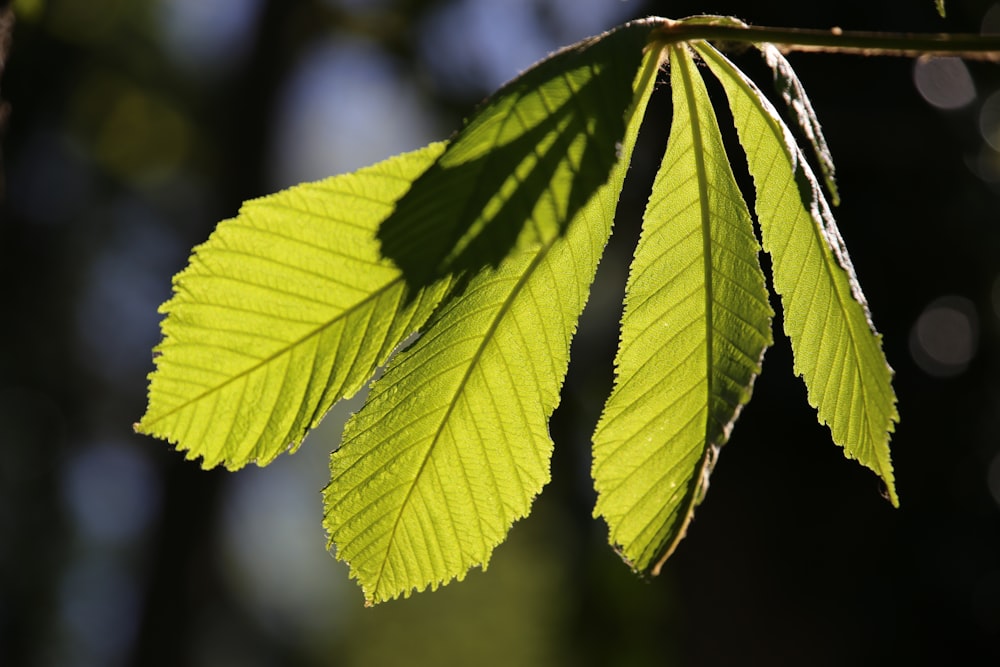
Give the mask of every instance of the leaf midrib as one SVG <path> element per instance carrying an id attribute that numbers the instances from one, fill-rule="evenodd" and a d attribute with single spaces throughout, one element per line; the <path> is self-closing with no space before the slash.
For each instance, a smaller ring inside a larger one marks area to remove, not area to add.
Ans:
<path id="1" fill-rule="evenodd" d="M 846 355 L 845 362 L 850 361 L 851 375 L 857 378 L 859 384 L 870 389 L 870 383 L 865 381 L 865 376 L 860 365 L 852 360 L 863 358 L 853 316 L 849 314 L 852 305 L 859 306 L 852 296 L 845 296 L 843 283 L 838 278 L 837 268 L 842 272 L 842 278 L 848 281 L 847 289 L 850 293 L 850 276 L 847 269 L 840 263 L 825 232 L 825 220 L 817 219 L 815 215 L 822 217 L 824 212 L 817 210 L 815 214 L 803 206 L 807 224 L 818 248 L 824 270 L 841 312 L 845 313 L 844 324 L 852 354 Z M 762 108 L 762 115 L 769 120 L 768 124 L 782 146 L 786 147 L 786 155 L 791 165 L 793 177 L 798 169 L 806 169 L 806 157 L 796 146 L 793 153 L 786 140 L 786 128 L 782 127 Z M 876 433 L 881 431 L 881 426 L 873 433 L 873 421 L 867 400 L 858 401 L 852 390 L 848 399 L 863 414 L 862 421 L 865 425 L 863 439 L 859 439 L 855 446 L 869 449 L 877 439 Z M 814 201 L 821 196 L 814 175 L 810 174 L 808 180 Z M 838 382 L 838 387 L 854 383 L 844 376 L 843 369 Z M 826 314 L 821 316 L 826 331 L 830 319 Z M 876 391 L 881 395 L 881 382 L 875 381 Z M 807 319 L 812 311 L 810 306 L 803 310 Z M 815 299 L 817 289 L 810 292 L 810 300 Z M 832 430 L 834 424 L 823 419 Z M 787 243 L 793 242 L 790 234 Z M 787 248 L 781 253 L 787 255 Z M 880 475 L 886 472 L 879 470 Z"/>
<path id="2" fill-rule="evenodd" d="M 693 62 L 685 44 L 674 48 L 678 63 L 682 64 L 678 69 L 684 81 L 684 92 L 691 131 L 694 162 L 697 176 L 700 218 L 702 234 L 705 314 L 705 394 L 703 442 L 706 452 L 702 454 L 702 461 L 693 480 L 693 484 L 685 494 L 686 506 L 681 509 L 684 516 L 666 547 L 664 554 L 654 566 L 652 572 L 655 576 L 664 562 L 672 553 L 684 535 L 693 517 L 694 501 L 697 489 L 701 484 L 709 449 L 715 444 L 708 442 L 712 416 L 709 407 L 714 390 L 713 372 L 714 360 L 714 323 L 713 316 L 714 288 L 712 272 L 712 219 L 709 201 L 709 190 L 701 121 L 695 96 L 691 68 Z"/>
<path id="3" fill-rule="evenodd" d="M 453 398 L 447 406 L 425 455 L 401 504 L 388 539 L 388 545 L 374 581 L 374 590 L 378 592 L 390 556 L 390 552 L 404 512 L 421 477 L 442 434 L 444 426 L 448 421 L 458 402 L 458 398 L 463 392 L 474 369 L 478 364 L 498 327 L 511 308 L 514 300 L 540 265 L 556 242 L 565 232 L 544 241 L 529 265 L 520 277 L 484 336 L 482 344 L 478 347 L 460 381 Z M 512 118 L 521 124 L 522 129 L 526 128 L 524 121 L 518 115 L 516 99 L 507 117 L 499 126 L 497 132 L 498 137 L 504 130 L 505 126 Z M 563 72 L 560 76 L 565 84 L 574 94 L 570 96 L 570 101 L 578 103 L 576 91 L 567 73 Z M 543 95 L 539 96 L 547 112 L 551 115 L 550 105 Z M 589 137 L 591 127 L 584 123 L 583 133 Z M 565 162 L 573 168 L 572 162 L 567 158 Z M 469 205 L 468 200 L 465 205 L 466 210 Z M 523 93 L 517 98 L 522 100 Z M 562 128 L 556 132 L 566 131 Z M 529 215 L 529 220 L 534 218 Z"/>
<path id="4" fill-rule="evenodd" d="M 826 247 L 831 252 L 820 252 L 823 266 L 831 284 L 841 311 L 847 313 L 849 304 L 845 303 L 845 297 L 830 262 L 835 262 L 847 278 L 847 271 L 837 260 L 821 227 L 820 221 L 815 219 L 810 211 L 803 207 L 809 222 L 810 231 L 821 248 Z M 797 165 L 806 165 L 805 157 L 800 150 L 791 151 L 787 138 L 787 129 L 777 122 L 775 112 L 765 106 L 759 94 L 747 97 L 752 105 L 757 107 L 759 117 L 764 118 L 766 127 L 775 135 L 779 146 L 784 147 L 785 156 L 791 165 L 793 177 Z M 717 57 L 715 50 L 711 49 L 699 51 L 704 55 L 710 55 L 717 65 L 729 71 L 729 76 L 736 81 L 743 81 L 749 87 L 750 83 L 737 75 L 728 61 Z M 872 421 L 869 415 L 867 401 L 861 401 L 860 408 L 864 416 L 863 420 L 866 425 L 864 447 L 868 449 L 875 440 L 871 431 Z M 849 333 L 848 337 L 855 359 L 859 358 L 858 340 L 851 318 L 847 317 L 845 327 Z M 812 198 L 819 197 L 814 176 L 810 181 L 810 185 L 813 189 Z M 858 366 L 854 364 L 857 371 L 855 375 L 859 377 L 863 385 L 867 386 Z M 877 393 L 882 394 L 880 386 Z"/>
<path id="5" fill-rule="evenodd" d="M 482 341 L 473 354 L 470 361 L 457 386 L 452 399 L 447 405 L 423 458 L 401 503 L 387 541 L 387 547 L 375 578 L 373 587 L 375 592 L 379 591 L 383 577 L 403 515 L 431 457 L 432 452 L 436 448 L 450 417 L 458 403 L 458 398 L 463 394 L 473 371 L 478 365 L 486 349 L 493 341 L 493 336 L 506 316 L 510 312 L 517 297 L 535 271 L 541 264 L 557 240 L 553 238 L 540 247 L 528 266 L 519 278 L 483 336 Z"/>
<path id="6" fill-rule="evenodd" d="M 885 382 L 875 370 L 873 383 L 865 379 L 873 373 L 864 373 L 860 363 L 853 363 L 856 382 L 852 382 L 849 398 L 861 413 L 862 439 L 854 443 L 837 442 L 851 458 L 857 458 L 864 451 L 872 464 L 864 463 L 884 479 L 892 479 L 891 466 L 885 466 L 878 455 L 878 444 L 887 430 L 891 430 L 894 422 L 898 419 L 890 392 L 888 398 L 884 392 Z M 802 151 L 792 142 L 793 149 L 787 140 L 790 132 L 778 119 L 778 115 L 755 86 L 711 46 L 706 45 L 698 51 L 709 58 L 735 82 L 742 83 L 753 95 L 743 95 L 765 121 L 765 125 L 776 137 L 794 173 L 797 166 L 809 169 Z M 818 240 L 821 249 L 825 247 L 829 252 L 821 252 L 824 270 L 833 286 L 835 298 L 842 312 L 847 313 L 851 303 L 861 304 L 844 294 L 832 263 L 836 264 L 843 273 L 850 291 L 853 271 L 849 271 L 840 262 L 826 235 L 824 221 L 816 219 L 811 211 L 803 207 L 810 224 L 813 237 Z M 864 387 L 864 391 L 874 391 L 882 402 L 889 405 L 888 411 L 877 410 L 875 415 L 869 408 L 869 400 L 858 400 L 853 387 Z M 852 317 L 847 315 L 844 327 L 853 353 L 852 359 L 860 359 L 860 340 Z M 816 177 L 809 178 L 813 199 L 822 197 Z M 872 335 L 876 335 L 869 320 L 866 316 L 865 325 Z M 833 431 L 833 423 L 820 416 L 823 422 Z M 818 215 L 823 216 L 824 210 L 817 210 Z"/>
<path id="7" fill-rule="evenodd" d="M 224 381 L 204 391 L 198 395 L 145 422 L 146 426 L 151 426 L 168 418 L 215 393 L 223 390 L 234 382 L 252 374 L 315 337 L 324 333 L 327 329 L 348 318 L 363 307 L 376 300 L 404 279 L 400 275 L 349 307 L 343 310 L 334 317 L 322 323 L 314 329 L 301 337 L 288 343 L 244 370 L 228 378 Z"/>

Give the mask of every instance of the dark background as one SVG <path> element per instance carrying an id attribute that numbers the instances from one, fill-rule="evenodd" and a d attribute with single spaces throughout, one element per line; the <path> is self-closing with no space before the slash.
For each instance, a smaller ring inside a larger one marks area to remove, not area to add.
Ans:
<path id="1" fill-rule="evenodd" d="M 757 24 L 825 28 L 973 32 L 1000 23 L 1000 4 L 950 1 L 948 20 L 937 18 L 932 1 L 896 2 L 529 0 L 354 1 L 314 0 L 23 0 L 0 90 L 7 104 L 3 143 L 5 186 L 0 218 L 0 665 L 731 665 L 1000 664 L 1000 108 L 1000 67 L 969 62 L 973 97 L 958 65 L 928 70 L 931 83 L 918 86 L 914 61 L 804 54 L 790 56 L 813 99 L 837 163 L 843 203 L 836 213 L 894 369 L 901 417 L 892 445 L 901 510 L 884 501 L 875 475 L 844 458 L 808 406 L 779 327 L 754 394 L 724 452 L 687 539 L 656 581 L 636 579 L 607 547 L 605 526 L 591 518 L 588 441 L 610 383 L 619 304 L 637 223 L 669 123 L 669 96 L 662 90 L 651 108 L 600 278 L 576 341 L 562 404 L 553 419 L 553 481 L 494 557 L 488 572 L 433 592 L 366 610 L 344 566 L 324 552 L 320 496 L 327 460 L 349 406 L 337 408 L 296 455 L 238 473 L 204 472 L 165 444 L 131 433 L 142 411 L 161 304 L 190 250 L 246 199 L 359 166 L 448 135 L 486 93 L 556 47 L 646 14 L 730 13 Z M 740 62 L 767 88 L 767 73 L 751 59 Z"/>

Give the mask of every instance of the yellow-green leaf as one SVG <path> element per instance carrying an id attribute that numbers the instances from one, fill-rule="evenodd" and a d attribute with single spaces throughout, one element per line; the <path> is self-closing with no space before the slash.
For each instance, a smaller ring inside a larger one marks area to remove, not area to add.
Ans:
<path id="1" fill-rule="evenodd" d="M 497 267 L 511 252 L 548 242 L 565 231 L 566 225 L 608 179 L 617 161 L 626 126 L 621 104 L 630 102 L 633 76 L 655 20 L 637 21 L 563 49 L 534 66 L 491 96 L 450 143 L 442 157 L 419 178 L 378 232 L 383 254 L 401 268 L 410 284 L 420 287 L 447 273 L 477 272 L 483 266 Z M 566 186 L 554 196 L 551 183 Z"/>
<path id="2" fill-rule="evenodd" d="M 771 341 L 771 311 L 758 258 L 759 248 L 747 208 L 730 168 L 711 102 L 686 45 L 670 47 L 674 114 L 667 149 L 646 209 L 642 232 L 628 280 L 620 346 L 616 361 L 616 382 L 595 433 L 593 474 L 598 495 L 595 514 L 605 517 L 612 541 L 635 570 L 655 572 L 681 539 L 697 505 L 707 489 L 709 475 L 759 372 L 763 353 Z"/>
<path id="3" fill-rule="evenodd" d="M 418 342 L 395 358 L 373 387 L 366 406 L 347 423 L 343 444 L 331 457 L 331 482 L 325 491 L 326 527 L 339 558 L 347 562 L 371 604 L 463 577 L 472 566 L 485 564 L 514 521 L 526 515 L 535 496 L 548 480 L 552 445 L 547 421 L 558 403 L 573 334 L 610 229 L 623 179 L 659 64 L 658 52 L 643 53 L 648 25 L 637 24 L 604 37 L 606 50 L 585 57 L 616 53 L 598 69 L 591 64 L 583 71 L 608 75 L 600 81 L 635 80 L 623 96 L 615 84 L 605 89 L 601 107 L 590 112 L 618 115 L 628 127 L 612 177 L 575 211 L 570 204 L 576 189 L 576 176 L 617 141 L 612 135 L 580 133 L 566 147 L 553 140 L 530 146 L 524 159 L 540 163 L 556 158 L 564 166 L 553 172 L 528 170 L 520 187 L 541 191 L 541 200 L 527 207 L 505 201 L 526 216 L 528 229 L 564 229 L 559 234 L 546 234 L 513 250 L 497 267 L 487 266 L 474 275 L 459 297 L 446 302 Z M 518 96 L 510 111 L 511 123 L 531 115 L 517 110 L 521 99 L 535 106 L 566 85 L 562 78 Z M 551 119 L 541 121 L 551 134 L 562 127 L 562 114 L 556 111 Z M 482 172 L 482 176 L 506 182 L 510 174 Z M 591 128 L 613 125 L 595 122 Z"/>
<path id="4" fill-rule="evenodd" d="M 424 323 L 448 288 L 447 279 L 411 295 L 400 271 L 380 255 L 375 230 L 409 186 L 445 150 L 442 142 L 353 173 L 303 185 L 246 203 L 236 218 L 220 223 L 207 242 L 196 248 L 187 267 L 174 278 L 174 296 L 161 307 L 163 340 L 156 348 L 156 369 L 150 376 L 149 405 L 136 430 L 168 440 L 207 468 L 222 464 L 233 470 L 253 461 L 263 466 L 288 448 L 295 449 L 336 400 L 354 394 L 407 336 Z"/>
<path id="5" fill-rule="evenodd" d="M 694 46 L 724 87 L 757 191 L 756 204 L 764 248 L 772 257 L 774 285 L 782 300 L 785 328 L 793 347 L 795 371 L 805 379 L 810 404 L 817 408 L 820 421 L 830 427 L 834 441 L 844 448 L 844 453 L 877 473 L 886 485 L 891 503 L 898 505 L 889 450 L 889 438 L 898 417 L 891 381 L 892 372 L 882 350 L 881 337 L 876 333 L 850 259 L 819 184 L 786 125 L 758 88 L 714 48 L 702 42 Z"/>

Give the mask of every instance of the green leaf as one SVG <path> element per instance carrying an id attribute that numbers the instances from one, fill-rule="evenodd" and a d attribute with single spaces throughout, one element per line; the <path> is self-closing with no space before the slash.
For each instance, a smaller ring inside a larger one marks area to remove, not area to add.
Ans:
<path id="1" fill-rule="evenodd" d="M 544 205 L 508 204 L 527 218 L 527 229 L 564 229 L 519 246 L 495 267 L 487 266 L 474 275 L 460 296 L 446 302 L 418 342 L 391 361 L 383 377 L 374 384 L 366 406 L 347 423 L 342 446 L 331 456 L 331 482 L 325 491 L 325 526 L 339 558 L 348 562 L 370 605 L 462 577 L 473 565 L 486 565 L 494 547 L 503 539 L 514 521 L 526 515 L 534 498 L 548 480 L 552 443 L 546 424 L 557 403 L 568 361 L 569 345 L 610 229 L 623 179 L 659 64 L 658 50 L 643 54 L 645 39 L 614 33 L 606 37 L 620 58 L 600 81 L 635 80 L 623 94 L 615 84 L 606 90 L 595 112 L 620 116 L 628 128 L 610 179 L 576 210 L 570 204 L 578 187 L 577 177 L 589 168 L 588 159 L 614 149 L 614 135 L 585 133 L 574 138 L 561 160 L 566 168 L 524 172 L 517 188 L 543 192 Z M 552 116 L 539 122 L 551 134 L 565 122 L 560 107 L 543 101 L 564 94 L 566 79 L 542 80 L 537 90 L 517 91 L 518 100 L 532 100 L 532 115 L 551 108 Z M 527 146 L 525 159 L 543 161 L 544 151 L 563 146 L 549 140 L 540 148 Z M 488 168 L 477 177 L 506 180 Z M 511 112 L 511 122 L 529 115 Z M 593 121 L 591 132 L 608 125 Z M 495 136 L 487 133 L 480 140 L 491 143 Z M 599 74 L 592 66 L 580 71 Z"/>
<path id="2" fill-rule="evenodd" d="M 163 340 L 156 348 L 156 369 L 150 376 L 149 405 L 136 430 L 174 442 L 189 458 L 202 457 L 205 469 L 221 463 L 233 470 L 253 461 L 263 466 L 289 447 L 294 450 L 337 399 L 354 394 L 399 344 L 425 322 L 450 285 L 448 279 L 411 295 L 399 270 L 380 256 L 374 232 L 415 178 L 428 168 L 445 149 L 441 142 L 353 173 L 303 185 L 244 204 L 237 218 L 220 223 L 207 242 L 196 248 L 187 267 L 174 278 L 174 297 L 161 307 Z"/>
<path id="3" fill-rule="evenodd" d="M 946 17 L 945 0 L 935 0 L 936 9 L 942 19 Z"/>
<path id="4" fill-rule="evenodd" d="M 898 506 L 889 450 L 889 438 L 898 417 L 889 368 L 845 246 L 817 181 L 786 125 L 757 87 L 716 50 L 703 42 L 694 46 L 723 85 L 729 100 L 740 141 L 744 148 L 757 191 L 756 206 L 765 250 L 772 256 L 775 290 L 781 295 L 784 312 L 784 326 L 793 346 L 795 372 L 805 379 L 810 404 L 817 408 L 820 422 L 829 425 L 834 441 L 843 447 L 846 456 L 854 458 L 883 478 L 892 504 Z"/>
<path id="5" fill-rule="evenodd" d="M 594 512 L 607 520 L 612 541 L 635 570 L 657 570 L 679 542 L 707 488 L 709 475 L 743 405 L 747 402 L 765 350 L 771 341 L 771 310 L 758 257 L 760 247 L 754 235 L 751 218 L 731 170 L 708 93 L 686 46 L 670 46 L 674 114 L 666 153 L 656 177 L 627 286 L 620 347 L 616 361 L 617 379 L 595 433 L 593 474 L 599 498 Z"/>
<path id="6" fill-rule="evenodd" d="M 806 138 L 812 147 L 834 206 L 838 206 L 840 200 L 835 178 L 835 169 L 832 157 L 817 117 L 805 90 L 793 68 L 778 48 L 770 43 L 756 44 L 767 64 L 772 70 L 776 86 L 783 99 Z"/>
<path id="7" fill-rule="evenodd" d="M 524 249 L 550 242 L 606 181 L 616 162 L 626 125 L 621 111 L 632 97 L 632 79 L 656 20 L 634 22 L 564 49 L 543 61 L 496 92 L 456 136 L 436 164 L 421 176 L 378 231 L 383 254 L 401 268 L 411 285 L 422 286 L 446 273 L 474 272 L 486 265 L 495 267 L 515 249 Z M 554 194 L 548 184 L 565 181 L 567 189 Z"/>

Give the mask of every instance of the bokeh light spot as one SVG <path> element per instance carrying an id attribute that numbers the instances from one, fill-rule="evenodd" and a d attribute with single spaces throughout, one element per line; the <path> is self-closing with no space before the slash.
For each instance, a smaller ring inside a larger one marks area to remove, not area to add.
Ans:
<path id="1" fill-rule="evenodd" d="M 935 377 L 950 377 L 963 373 L 975 355 L 978 338 L 978 320 L 973 303 L 961 296 L 947 296 L 934 301 L 927 306 L 916 321 L 910 336 L 910 348 L 913 359 L 924 372 Z"/>
<path id="2" fill-rule="evenodd" d="M 86 2 L 48 2 L 42 17 L 52 33 L 68 41 L 87 45 L 98 44 L 119 31 L 133 27 L 130 23 L 143 9 L 142 4 L 125 0 L 90 0 Z"/>
<path id="3" fill-rule="evenodd" d="M 191 131 L 185 118 L 162 100 L 136 90 L 132 90 L 122 95 L 113 103 L 97 137 L 96 153 L 101 162 L 122 179 L 140 184 L 156 184 L 172 176 L 189 151 L 191 143 Z"/>
<path id="4" fill-rule="evenodd" d="M 436 84 L 447 90 L 463 94 L 488 94 L 558 48 L 603 31 L 633 15 L 636 8 L 624 2 L 610 2 L 606 0 L 509 0 L 501 3 L 494 0 L 460 0 L 442 4 L 440 9 L 430 14 L 419 32 L 421 54 L 432 70 Z"/>
<path id="5" fill-rule="evenodd" d="M 959 58 L 943 57 L 941 58 L 920 58 L 915 63 L 913 73 L 914 82 L 920 95 L 930 104 L 940 109 L 953 110 L 966 106 L 976 99 L 975 86 L 966 66 Z"/>
<path id="6" fill-rule="evenodd" d="M 990 95 L 983 104 L 980 110 L 979 119 L 980 129 L 983 139 L 996 151 L 1000 151 L 1000 90 Z"/>
<path id="7" fill-rule="evenodd" d="M 279 188 L 357 169 L 399 153 L 417 148 L 439 137 L 433 115 L 410 80 L 403 75 L 396 63 L 373 45 L 365 41 L 341 36 L 318 44 L 306 52 L 285 86 L 275 117 L 276 128 L 272 148 L 272 185 Z"/>
<path id="8" fill-rule="evenodd" d="M 981 22 L 981 34 L 988 35 L 993 35 L 1000 34 L 1000 1 L 992 5 L 985 13 Z"/>
<path id="9" fill-rule="evenodd" d="M 45 4 L 44 0 L 14 0 L 13 5 L 15 13 L 19 21 L 35 22 L 43 15 L 45 8 Z"/>
<path id="10" fill-rule="evenodd" d="M 967 163 L 972 171 L 983 181 L 988 184 L 994 186 L 1000 185 L 1000 152 L 994 149 L 988 144 L 984 142 L 975 153 L 967 158 Z"/>
<path id="11" fill-rule="evenodd" d="M 535 0 L 551 13 L 559 33 L 558 38 L 561 42 L 570 43 L 604 31 L 617 24 L 636 16 L 640 7 L 625 0 L 610 2 L 606 0 Z"/>
<path id="12" fill-rule="evenodd" d="M 135 449 L 120 443 L 105 443 L 83 448 L 67 461 L 64 471 L 63 493 L 71 515 L 84 539 L 103 544 L 124 544 L 137 540 L 147 528 L 158 512 L 160 503 L 160 481 L 150 463 Z"/>
<path id="13" fill-rule="evenodd" d="M 158 0 L 157 5 L 157 26 L 166 51 L 171 60 L 191 74 L 201 77 L 208 75 L 224 73 L 240 62 L 252 46 L 253 31 L 262 8 L 262 0 Z"/>
<path id="14" fill-rule="evenodd" d="M 76 305 L 75 321 L 80 362 L 111 382 L 129 383 L 151 366 L 149 349 L 160 339 L 158 305 L 169 297 L 169 276 L 176 271 L 186 253 L 171 229 L 161 221 L 143 200 L 125 197 L 104 214 L 117 222 L 116 230 L 89 267 L 83 279 Z"/>
<path id="15" fill-rule="evenodd" d="M 227 565 L 224 575 L 234 594 L 241 598 L 263 629 L 277 637 L 294 637 L 307 643 L 335 641 L 339 630 L 345 629 L 339 616 L 356 606 L 359 596 L 357 588 L 348 579 L 346 569 L 328 554 L 322 528 L 323 512 L 320 491 L 329 480 L 329 451 L 334 448 L 347 417 L 361 406 L 363 397 L 357 397 L 335 405 L 320 427 L 312 432 L 304 446 L 293 455 L 281 456 L 265 469 L 248 467 L 228 477 L 223 502 L 221 545 Z"/>
<path id="16" fill-rule="evenodd" d="M 419 33 L 421 54 L 430 66 L 438 85 L 452 91 L 475 91 L 479 94 L 488 94 L 544 56 L 558 45 L 542 31 L 536 17 L 534 3 L 529 0 L 515 0 L 499 3 L 488 0 L 461 0 L 444 6 L 429 17 Z"/>

